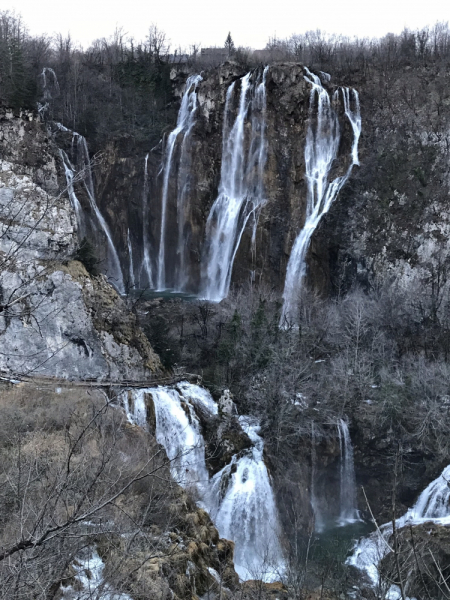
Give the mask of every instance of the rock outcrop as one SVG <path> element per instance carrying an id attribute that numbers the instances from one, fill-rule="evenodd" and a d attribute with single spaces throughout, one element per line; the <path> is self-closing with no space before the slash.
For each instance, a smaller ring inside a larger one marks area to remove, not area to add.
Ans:
<path id="1" fill-rule="evenodd" d="M 0 115 L 0 289 L 1 293 L 0 334 L 1 345 L 0 368 L 5 374 L 17 375 L 28 374 L 80 379 L 142 379 L 160 369 L 159 359 L 138 327 L 133 315 L 128 312 L 124 302 L 102 276 L 91 278 L 82 264 L 71 260 L 78 245 L 76 217 L 68 196 L 58 151 L 47 131 L 33 113 L 14 114 L 4 110 Z"/>

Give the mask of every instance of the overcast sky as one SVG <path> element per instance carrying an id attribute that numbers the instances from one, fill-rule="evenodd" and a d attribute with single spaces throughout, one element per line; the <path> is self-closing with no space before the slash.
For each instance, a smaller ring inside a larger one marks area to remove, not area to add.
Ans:
<path id="1" fill-rule="evenodd" d="M 187 47 L 194 43 L 204 46 L 222 45 L 229 30 L 236 45 L 263 48 L 270 36 L 287 37 L 293 33 L 300 33 L 313 29 L 353 36 L 381 36 L 389 32 L 399 33 L 404 27 L 417 28 L 440 21 L 450 21 L 450 0 L 370 0 L 308 0 L 226 0 L 220 2 L 212 0 L 0 0 L 0 9 L 14 10 L 22 15 L 32 34 L 49 33 L 70 33 L 72 38 L 86 47 L 96 38 L 108 37 L 118 25 L 137 40 L 144 39 L 149 25 L 153 22 L 166 33 L 173 47 Z"/>

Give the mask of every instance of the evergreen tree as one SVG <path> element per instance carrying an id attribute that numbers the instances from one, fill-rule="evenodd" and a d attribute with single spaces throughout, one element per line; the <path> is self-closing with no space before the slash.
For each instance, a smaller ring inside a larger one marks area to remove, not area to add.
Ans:
<path id="1" fill-rule="evenodd" d="M 233 40 L 229 31 L 226 39 L 225 42 L 225 48 L 227 51 L 229 57 L 234 53 L 235 49 L 234 41 Z"/>

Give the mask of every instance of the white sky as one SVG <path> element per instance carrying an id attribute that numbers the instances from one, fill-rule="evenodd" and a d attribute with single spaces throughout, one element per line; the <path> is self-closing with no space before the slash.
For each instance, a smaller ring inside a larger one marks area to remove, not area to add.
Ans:
<path id="1" fill-rule="evenodd" d="M 180 0 L 0 0 L 0 10 L 14 10 L 22 15 L 32 34 L 70 33 L 73 39 L 86 47 L 95 39 L 110 36 L 117 25 L 123 27 L 126 32 L 137 40 L 144 39 L 150 23 L 154 23 L 167 34 L 173 46 L 186 48 L 194 42 L 204 47 L 212 45 L 222 46 L 229 30 L 236 45 L 263 48 L 271 36 L 283 37 L 313 29 L 353 36 L 381 36 L 389 32 L 399 33 L 404 27 L 419 28 L 437 21 L 450 21 L 450 0 L 370 0 L 307 0 Z"/>

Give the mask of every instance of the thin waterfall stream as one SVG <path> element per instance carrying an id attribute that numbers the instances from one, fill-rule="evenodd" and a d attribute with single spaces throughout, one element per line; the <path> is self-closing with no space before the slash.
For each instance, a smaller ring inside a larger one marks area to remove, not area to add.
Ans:
<path id="1" fill-rule="evenodd" d="M 151 251 L 148 231 L 149 209 L 148 162 L 149 155 L 147 154 L 144 160 L 144 182 L 142 200 L 142 221 L 143 259 L 139 279 L 139 285 L 141 289 L 146 285 L 150 288 L 154 288 L 154 281 L 151 260 Z M 142 272 L 144 272 L 146 279 L 145 284 L 142 279 Z"/>
<path id="2" fill-rule="evenodd" d="M 323 516 L 319 506 L 316 489 L 317 469 L 317 435 L 314 422 L 311 422 L 311 491 L 310 496 L 311 506 L 314 516 L 314 531 L 321 532 L 325 529 L 325 524 Z"/>
<path id="3" fill-rule="evenodd" d="M 81 135 L 76 132 L 69 130 L 57 122 L 57 125 L 60 130 L 72 133 L 72 147 L 76 149 L 76 166 L 73 165 L 65 152 L 61 150 L 60 154 L 64 164 L 67 187 L 72 204 L 76 213 L 80 234 L 83 235 L 85 226 L 85 218 L 83 210 L 74 190 L 74 182 L 78 176 L 81 181 L 86 191 L 91 208 L 96 218 L 96 222 L 100 227 L 106 237 L 108 249 L 108 262 L 107 273 L 108 279 L 121 295 L 125 294 L 125 284 L 119 257 L 108 225 L 97 205 L 93 181 L 91 164 L 86 139 Z"/>
<path id="4" fill-rule="evenodd" d="M 176 128 L 169 135 L 167 141 L 162 169 L 163 179 L 161 205 L 161 220 L 156 284 L 159 292 L 168 288 L 166 280 L 167 275 L 166 254 L 166 239 L 169 183 L 171 175 L 174 169 L 174 152 L 177 141 L 180 135 L 183 135 L 182 147 L 185 145 L 193 127 L 198 106 L 197 99 L 197 86 L 202 79 L 202 75 L 192 75 L 187 79 L 184 93 L 178 115 Z M 181 199 L 177 201 L 177 207 L 181 210 L 180 206 L 183 196 L 186 192 L 183 187 L 178 193 Z M 186 158 L 189 153 L 183 152 L 183 147 L 181 153 L 181 158 Z M 183 165 L 179 165 L 180 170 Z"/>
<path id="5" fill-rule="evenodd" d="M 130 235 L 130 231 L 128 227 L 127 232 L 127 243 L 129 262 L 129 277 L 128 288 L 132 290 L 135 286 L 134 264 L 133 255 L 133 249 L 131 240 Z"/>
<path id="6" fill-rule="evenodd" d="M 357 509 L 356 494 L 356 486 L 353 451 L 350 435 L 347 423 L 344 419 L 340 419 L 337 424 L 340 449 L 340 509 L 339 524 L 344 525 L 355 522 L 359 520 L 359 513 Z"/>
<path id="7" fill-rule="evenodd" d="M 205 459 L 205 446 L 199 414 L 211 419 L 218 416 L 218 406 L 206 389 L 183 381 L 174 388 L 162 387 L 134 390 L 122 393 L 121 399 L 129 420 L 143 427 L 147 427 L 145 397 L 151 396 L 155 409 L 157 441 L 164 447 L 171 464 L 171 474 L 182 487 L 194 487 L 200 499 L 200 503 L 209 513 L 221 536 L 235 542 L 235 569 L 242 579 L 259 579 L 271 581 L 279 578 L 285 566 L 284 554 L 279 540 L 280 530 L 278 513 L 269 475 L 263 459 L 264 442 L 260 436 L 258 423 L 249 417 L 239 417 L 239 423 L 254 445 L 250 449 L 233 456 L 232 461 L 210 478 Z"/>

